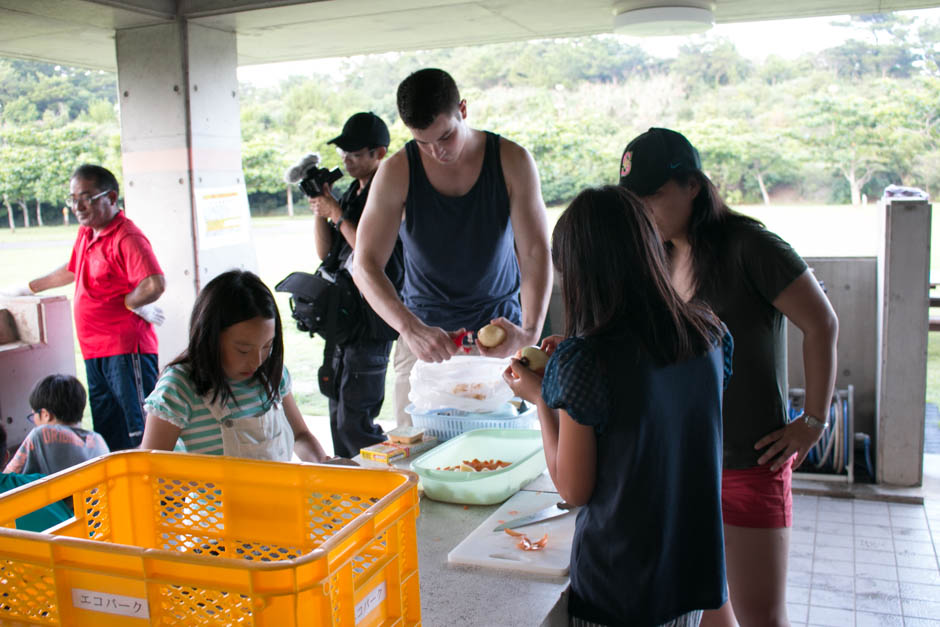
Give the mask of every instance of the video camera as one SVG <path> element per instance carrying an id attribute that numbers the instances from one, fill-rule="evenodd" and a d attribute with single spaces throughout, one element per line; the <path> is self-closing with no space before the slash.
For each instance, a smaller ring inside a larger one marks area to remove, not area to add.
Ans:
<path id="1" fill-rule="evenodd" d="M 314 153 L 308 153 L 296 164 L 288 169 L 285 175 L 286 183 L 298 183 L 302 191 L 309 197 L 314 198 L 323 194 L 323 184 L 331 185 L 344 176 L 339 168 L 331 170 L 319 167 L 320 157 Z"/>

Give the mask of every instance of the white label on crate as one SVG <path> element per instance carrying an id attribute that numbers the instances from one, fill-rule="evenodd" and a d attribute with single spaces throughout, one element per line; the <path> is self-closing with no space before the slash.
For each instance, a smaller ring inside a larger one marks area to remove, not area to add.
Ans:
<path id="1" fill-rule="evenodd" d="M 374 610 L 386 599 L 387 593 L 387 587 L 384 581 L 377 586 L 361 601 L 355 606 L 355 621 L 356 625 Z"/>
<path id="2" fill-rule="evenodd" d="M 146 598 L 131 597 L 89 590 L 73 588 L 72 593 L 73 607 L 88 610 L 145 619 L 149 619 L 149 610 Z"/>

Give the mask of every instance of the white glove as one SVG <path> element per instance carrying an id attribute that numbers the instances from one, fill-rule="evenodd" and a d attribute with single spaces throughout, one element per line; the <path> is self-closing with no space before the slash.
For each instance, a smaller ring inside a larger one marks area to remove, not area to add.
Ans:
<path id="1" fill-rule="evenodd" d="M 0 296 L 10 297 L 33 296 L 34 292 L 30 289 L 28 284 L 23 285 L 16 285 L 6 286 L 0 290 Z"/>
<path id="2" fill-rule="evenodd" d="M 152 303 L 140 306 L 131 310 L 145 320 L 152 324 L 159 326 L 164 322 L 165 318 L 163 311 L 160 307 Z"/>

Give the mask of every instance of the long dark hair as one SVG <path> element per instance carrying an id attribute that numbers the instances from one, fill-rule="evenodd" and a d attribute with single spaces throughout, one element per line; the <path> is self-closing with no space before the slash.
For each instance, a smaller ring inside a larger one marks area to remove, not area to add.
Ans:
<path id="1" fill-rule="evenodd" d="M 627 333 L 658 363 L 672 363 L 704 353 L 722 334 L 720 322 L 703 304 L 684 302 L 671 285 L 666 255 L 659 232 L 643 202 L 631 192 L 618 186 L 585 189 L 574 199 L 556 223 L 552 238 L 552 263 L 560 273 L 565 311 L 567 336 L 596 336 Z"/>
<path id="2" fill-rule="evenodd" d="M 223 406 L 233 394 L 222 366 L 220 339 L 221 332 L 235 324 L 258 317 L 275 320 L 275 332 L 271 353 L 254 374 L 254 378 L 262 384 L 270 403 L 278 399 L 283 366 L 283 343 L 281 319 L 272 293 L 258 276 L 249 271 L 232 270 L 219 275 L 206 284 L 196 299 L 191 316 L 188 348 L 168 365 L 186 365 L 189 369 L 195 392 L 202 396 L 212 391 L 211 402 L 218 400 Z"/>
<path id="3" fill-rule="evenodd" d="M 687 235 L 692 252 L 692 268 L 694 292 L 696 296 L 712 292 L 721 278 L 718 269 L 718 260 L 725 243 L 725 237 L 728 227 L 740 224 L 763 228 L 764 224 L 755 219 L 732 210 L 721 197 L 717 188 L 701 170 L 693 169 L 681 172 L 672 177 L 678 185 L 687 186 L 694 180 L 699 184 L 700 191 L 693 200 Z"/>

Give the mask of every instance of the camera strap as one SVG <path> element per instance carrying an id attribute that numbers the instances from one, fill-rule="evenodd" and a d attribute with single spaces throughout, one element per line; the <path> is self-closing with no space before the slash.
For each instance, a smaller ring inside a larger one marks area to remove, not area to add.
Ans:
<path id="1" fill-rule="evenodd" d="M 338 401 L 338 383 L 335 378 L 337 374 L 333 368 L 333 354 L 335 350 L 335 343 L 339 303 L 337 301 L 339 297 L 337 290 L 330 290 L 329 303 L 327 311 L 327 317 L 325 333 L 325 344 L 322 364 L 318 371 L 318 384 L 321 394 Z"/>

